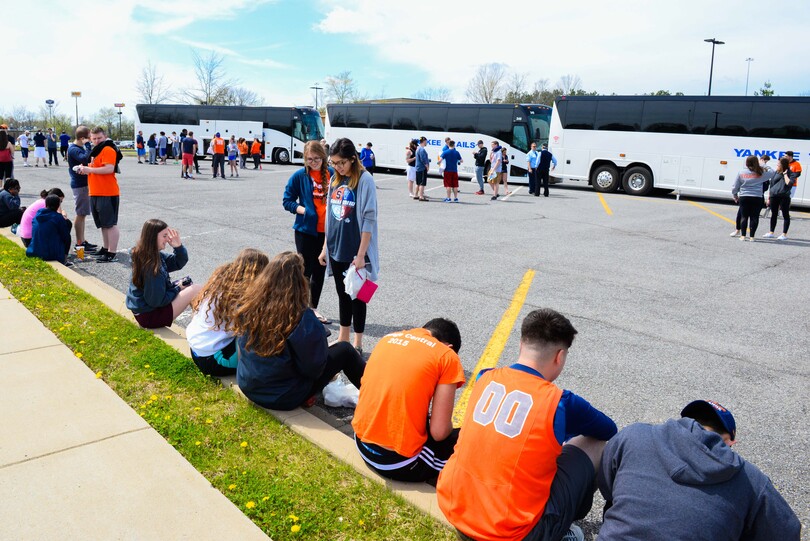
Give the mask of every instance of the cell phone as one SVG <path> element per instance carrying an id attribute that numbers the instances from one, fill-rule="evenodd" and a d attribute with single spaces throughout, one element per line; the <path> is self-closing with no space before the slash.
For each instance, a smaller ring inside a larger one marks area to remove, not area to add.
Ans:
<path id="1" fill-rule="evenodd" d="M 183 287 L 187 287 L 191 285 L 192 285 L 193 282 L 190 276 L 187 276 L 182 279 L 181 284 Z"/>

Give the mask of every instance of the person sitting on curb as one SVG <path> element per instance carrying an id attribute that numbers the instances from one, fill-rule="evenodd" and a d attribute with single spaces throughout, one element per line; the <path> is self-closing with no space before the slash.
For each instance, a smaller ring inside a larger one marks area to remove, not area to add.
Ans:
<path id="1" fill-rule="evenodd" d="M 461 344 L 461 337 L 457 325 L 449 320 L 437 317 L 419 328 L 392 333 L 382 338 L 374 349 L 367 363 L 352 424 L 358 451 L 368 466 L 383 477 L 399 481 L 434 481 L 453 451 L 460 431 L 452 427 L 452 415 L 456 390 L 465 382 L 463 369 L 458 354 Z"/>
<path id="2" fill-rule="evenodd" d="M 174 320 L 186 309 L 200 290 L 200 285 L 186 282 L 171 282 L 169 273 L 182 269 L 188 261 L 188 252 L 182 244 L 179 233 L 160 220 L 151 218 L 144 223 L 139 240 L 131 252 L 132 268 L 132 278 L 126 295 L 126 305 L 133 313 L 138 324 L 142 327 L 151 329 L 170 326 Z M 168 243 L 173 248 L 174 254 L 162 253 Z"/>
<path id="3" fill-rule="evenodd" d="M 28 206 L 22 216 L 17 232 L 24 246 L 27 248 L 31 242 L 34 218 L 39 210 L 45 208 L 46 199 L 48 195 L 54 194 L 59 197 L 62 202 L 64 198 L 64 192 L 60 189 L 55 187 L 50 190 L 42 190 L 40 193 L 40 199 Z M 62 211 L 62 216 L 66 216 Z"/>
<path id="4" fill-rule="evenodd" d="M 189 344 L 193 361 L 204 374 L 220 377 L 235 374 L 238 360 L 235 336 L 232 330 L 235 319 L 234 315 L 239 306 L 239 300 L 245 289 L 269 263 L 269 257 L 259 250 L 248 248 L 241 251 L 233 261 L 220 266 L 215 270 L 199 294 L 191 303 L 194 314 L 186 330 L 186 337 Z"/>
<path id="5" fill-rule="evenodd" d="M 32 225 L 32 235 L 25 254 L 30 257 L 37 257 L 46 261 L 58 261 L 68 266 L 73 265 L 65 260 L 71 246 L 71 237 L 70 233 L 72 225 L 59 211 L 63 199 L 58 194 L 50 194 L 45 197 L 45 206 L 39 209 L 34 217 Z"/>
<path id="6" fill-rule="evenodd" d="M 736 441 L 736 422 L 731 412 L 717 402 L 697 400 L 685 406 L 678 421 L 671 419 L 660 425 L 637 423 L 625 428 L 606 445 L 597 479 L 599 488 L 606 502 L 599 540 L 652 539 L 687 540 L 696 539 L 729 540 L 799 540 L 801 526 L 795 514 L 770 481 L 757 467 L 743 459 L 730 448 Z"/>
<path id="7" fill-rule="evenodd" d="M 11 178 L 4 179 L 3 190 L 0 190 L 0 227 L 7 227 L 20 223 L 26 207 L 21 207 L 21 203 L 19 195 L 20 189 L 20 184 L 18 180 Z"/>
<path id="8" fill-rule="evenodd" d="M 553 384 L 565 367 L 569 349 L 577 332 L 569 320 L 554 310 L 545 308 L 529 312 L 522 324 L 518 362 L 510 366 L 483 371 L 474 385 L 455 451 L 440 474 L 437 486 L 438 505 L 447 519 L 458 530 L 461 540 L 470 538 L 481 541 L 535 539 L 583 539 L 582 531 L 571 522 L 585 517 L 591 508 L 596 476 L 605 442 L 615 435 L 617 430 L 613 421 L 582 398 Z"/>

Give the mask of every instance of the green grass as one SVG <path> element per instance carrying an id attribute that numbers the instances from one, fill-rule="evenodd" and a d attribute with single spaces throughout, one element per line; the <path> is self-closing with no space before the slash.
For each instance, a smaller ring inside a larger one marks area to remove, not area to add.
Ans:
<path id="1" fill-rule="evenodd" d="M 450 529 L 289 430 L 265 411 L 253 406 L 217 381 L 202 375 L 190 360 L 154 336 L 111 311 L 99 301 L 70 283 L 43 261 L 26 257 L 22 248 L 0 236 L 0 282 L 86 364 L 212 483 L 273 539 L 371 540 L 409 539 L 418 540 L 455 539 Z"/>

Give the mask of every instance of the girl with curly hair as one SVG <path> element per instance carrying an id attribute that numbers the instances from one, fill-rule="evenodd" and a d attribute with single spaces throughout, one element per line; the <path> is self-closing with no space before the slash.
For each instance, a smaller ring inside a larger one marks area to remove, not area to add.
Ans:
<path id="1" fill-rule="evenodd" d="M 191 303 L 194 314 L 186 330 L 186 335 L 191 351 L 193 361 L 204 374 L 220 377 L 235 374 L 238 358 L 235 337 L 232 328 L 243 291 L 269 263 L 269 257 L 259 250 L 248 248 L 241 251 L 233 261 L 220 266 L 215 270 L 198 295 Z"/>
<path id="2" fill-rule="evenodd" d="M 239 359 L 237 367 L 237 382 L 242 392 L 252 401 L 263 407 L 279 410 L 291 410 L 303 405 L 319 393 L 341 370 L 358 389 L 366 365 L 359 353 L 348 342 L 339 342 L 329 348 L 327 344 L 327 332 L 310 307 L 309 285 L 304 273 L 303 259 L 298 253 L 284 252 L 274 257 L 253 282 L 246 287 L 235 316 L 234 331 L 237 336 Z"/>

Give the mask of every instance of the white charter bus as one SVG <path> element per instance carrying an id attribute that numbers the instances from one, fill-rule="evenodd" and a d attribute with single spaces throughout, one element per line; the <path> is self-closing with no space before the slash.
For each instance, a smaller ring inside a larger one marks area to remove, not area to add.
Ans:
<path id="1" fill-rule="evenodd" d="M 477 148 L 477 140 L 483 140 L 489 152 L 491 140 L 496 140 L 507 149 L 510 160 L 510 181 L 526 182 L 526 156 L 531 142 L 547 143 L 552 108 L 544 105 L 488 104 L 448 104 L 386 103 L 382 104 L 331 104 L 327 106 L 326 138 L 330 142 L 342 137 L 350 138 L 357 146 L 372 142 L 377 167 L 405 170 L 405 148 L 412 139 L 427 138 L 427 150 L 432 164 L 431 171 L 439 171 L 434 166 L 447 137 L 452 137 L 464 161 L 459 167 L 459 177 L 475 178 L 475 165 L 472 154 Z"/>
<path id="2" fill-rule="evenodd" d="M 324 127 L 319 113 L 311 107 L 267 107 L 140 104 L 136 106 L 135 135 L 141 130 L 146 141 L 150 134 L 164 131 L 167 135 L 173 132 L 180 133 L 184 128 L 192 132 L 199 143 L 199 151 L 202 155 L 217 131 L 227 140 L 233 135 L 246 138 L 249 145 L 256 136 L 263 142 L 262 157 L 275 163 L 303 163 L 303 146 L 309 140 L 321 140 L 324 136 Z"/>
<path id="3" fill-rule="evenodd" d="M 558 162 L 553 176 L 564 179 L 588 181 L 598 192 L 614 192 L 621 188 L 628 194 L 646 195 L 657 189 L 710 197 L 730 198 L 733 184 L 747 157 L 768 154 L 771 158 L 771 165 L 788 150 L 793 150 L 795 159 L 801 161 L 810 153 L 810 97 L 644 96 L 563 96 L 556 100 L 551 121 L 549 145 Z M 804 174 L 799 180 L 793 203 L 810 206 L 810 192 Z"/>

